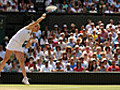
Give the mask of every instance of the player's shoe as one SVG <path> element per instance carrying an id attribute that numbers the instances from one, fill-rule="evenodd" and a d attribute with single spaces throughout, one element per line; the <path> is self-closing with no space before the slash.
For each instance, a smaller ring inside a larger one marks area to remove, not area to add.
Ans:
<path id="1" fill-rule="evenodd" d="M 29 80 L 28 78 L 23 78 L 22 83 L 27 84 L 25 85 L 30 85 Z"/>

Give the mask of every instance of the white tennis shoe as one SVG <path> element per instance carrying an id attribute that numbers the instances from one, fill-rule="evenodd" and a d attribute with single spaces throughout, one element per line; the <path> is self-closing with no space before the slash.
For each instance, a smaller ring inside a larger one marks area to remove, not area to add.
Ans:
<path id="1" fill-rule="evenodd" d="M 27 84 L 25 85 L 30 85 L 29 80 L 28 78 L 23 78 L 22 83 Z"/>

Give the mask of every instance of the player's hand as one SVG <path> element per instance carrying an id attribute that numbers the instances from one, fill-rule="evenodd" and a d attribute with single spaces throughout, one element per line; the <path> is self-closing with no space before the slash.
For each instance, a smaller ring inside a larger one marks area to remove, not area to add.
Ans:
<path id="1" fill-rule="evenodd" d="M 44 13 L 43 15 L 42 13 L 42 18 L 45 19 L 46 17 L 46 13 Z"/>

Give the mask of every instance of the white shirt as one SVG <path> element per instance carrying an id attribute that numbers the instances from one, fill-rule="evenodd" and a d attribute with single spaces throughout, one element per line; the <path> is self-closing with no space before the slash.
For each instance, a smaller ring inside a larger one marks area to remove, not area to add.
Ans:
<path id="1" fill-rule="evenodd" d="M 41 35 L 41 30 L 37 30 L 39 31 L 35 33 L 38 38 L 39 39 Z"/>
<path id="2" fill-rule="evenodd" d="M 0 53 L 0 57 L 3 59 L 4 59 L 5 53 L 5 51 L 1 51 Z"/>
<path id="3" fill-rule="evenodd" d="M 46 40 L 42 39 L 40 41 L 40 45 L 43 45 L 47 43 L 48 42 L 47 38 Z"/>
<path id="4" fill-rule="evenodd" d="M 24 28 L 20 29 L 11 39 L 12 40 L 14 40 L 18 42 L 22 45 L 24 42 L 29 40 L 31 36 L 30 37 L 31 30 L 27 30 L 25 26 Z"/>
<path id="5" fill-rule="evenodd" d="M 113 13 L 113 11 L 106 10 L 105 13 Z"/>
<path id="6" fill-rule="evenodd" d="M 41 71 L 44 72 L 51 72 L 52 68 L 52 67 L 48 65 L 48 68 L 47 66 L 46 68 L 44 64 L 41 68 Z"/>

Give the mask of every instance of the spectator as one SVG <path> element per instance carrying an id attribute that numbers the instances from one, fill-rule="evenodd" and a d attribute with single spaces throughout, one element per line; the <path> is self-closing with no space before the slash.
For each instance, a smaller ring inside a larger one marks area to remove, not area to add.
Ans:
<path id="1" fill-rule="evenodd" d="M 29 12 L 36 12 L 33 5 L 31 5 L 28 11 Z"/>
<path id="2" fill-rule="evenodd" d="M 109 66 L 108 71 L 117 71 L 118 72 L 119 71 L 119 67 L 115 65 L 115 60 L 112 60 L 112 64 L 113 65 Z"/>
<path id="3" fill-rule="evenodd" d="M 84 69 L 84 67 L 82 67 L 81 63 L 82 62 L 78 60 L 77 63 L 76 67 L 73 69 L 74 71 L 78 72 L 82 72 Z"/>
<path id="4" fill-rule="evenodd" d="M 3 60 L 5 56 L 5 50 L 4 52 L 3 47 L 4 46 L 0 45 L 0 60 Z"/>
<path id="5" fill-rule="evenodd" d="M 66 68 L 64 72 L 72 72 L 73 71 L 71 67 L 70 69 L 70 63 L 67 63 L 67 64 Z"/>
<path id="6" fill-rule="evenodd" d="M 18 72 L 19 71 L 15 61 L 12 62 L 12 67 L 10 68 L 10 72 Z"/>
<path id="7" fill-rule="evenodd" d="M 54 71 L 55 72 L 59 71 L 60 72 L 64 71 L 62 67 L 61 65 L 60 67 L 60 61 L 56 61 L 56 67 Z"/>
<path id="8" fill-rule="evenodd" d="M 51 72 L 52 71 L 52 67 L 48 65 L 48 60 L 46 58 L 45 63 L 46 64 L 41 67 L 41 72 Z"/>

